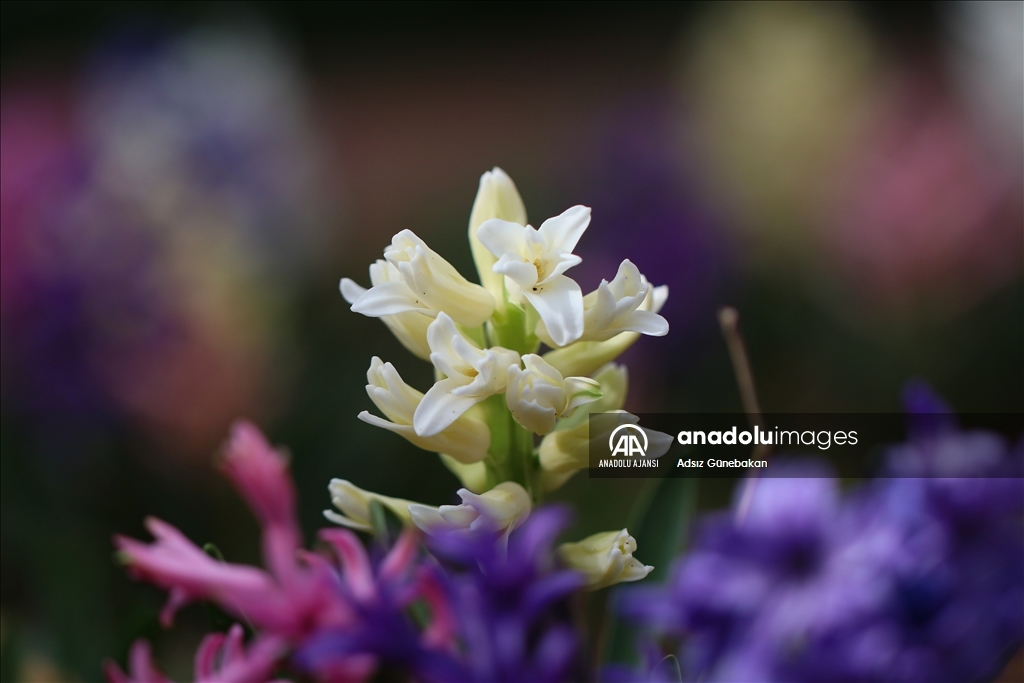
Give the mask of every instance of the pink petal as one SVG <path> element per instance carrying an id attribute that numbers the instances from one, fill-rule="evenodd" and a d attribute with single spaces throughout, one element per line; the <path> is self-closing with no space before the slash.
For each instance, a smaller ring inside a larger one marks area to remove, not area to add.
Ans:
<path id="1" fill-rule="evenodd" d="M 385 558 L 380 569 L 380 578 L 386 580 L 393 579 L 408 569 L 416 559 L 418 544 L 418 535 L 414 529 L 405 529 Z"/>
<path id="2" fill-rule="evenodd" d="M 417 582 L 421 597 L 426 601 L 431 613 L 431 623 L 424 631 L 421 637 L 424 643 L 429 647 L 436 647 L 451 650 L 456 646 L 457 623 L 447 597 L 442 586 L 433 573 L 426 569 L 419 574 Z"/>
<path id="3" fill-rule="evenodd" d="M 359 600 L 369 600 L 375 595 L 375 586 L 371 566 L 364 547 L 354 534 L 344 529 L 330 528 L 319 531 L 319 537 L 333 548 L 341 561 L 343 568 L 344 579 L 355 597 Z"/>
<path id="4" fill-rule="evenodd" d="M 203 638 L 197 650 L 194 660 L 194 676 L 196 680 L 213 677 L 214 673 L 217 655 L 225 639 L 225 635 L 220 633 L 211 633 Z"/>
<path id="5" fill-rule="evenodd" d="M 294 561 L 294 551 L 302 544 L 296 517 L 296 496 L 293 483 L 289 475 L 287 460 L 282 454 L 274 450 L 258 428 L 246 421 L 240 421 L 235 424 L 223 457 L 222 468 L 251 507 L 264 529 L 265 536 L 270 527 L 282 539 L 264 545 L 265 558 L 270 569 L 276 574 L 280 571 L 287 572 Z"/>

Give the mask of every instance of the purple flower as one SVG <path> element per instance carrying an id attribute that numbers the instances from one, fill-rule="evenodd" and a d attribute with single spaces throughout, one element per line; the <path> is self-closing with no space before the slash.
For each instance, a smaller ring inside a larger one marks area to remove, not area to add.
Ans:
<path id="1" fill-rule="evenodd" d="M 562 508 L 549 507 L 535 511 L 527 521 L 509 536 L 507 550 L 497 534 L 483 533 L 469 535 L 457 533 L 442 534 L 429 541 L 430 548 L 448 569 L 447 587 L 458 625 L 459 659 L 445 681 L 533 681 L 538 683 L 571 680 L 581 676 L 577 635 L 570 624 L 566 597 L 583 586 L 582 575 L 558 568 L 552 548 L 553 543 L 568 521 L 568 513 Z"/>
<path id="2" fill-rule="evenodd" d="M 411 531 L 405 532 L 390 552 L 375 570 L 361 545 L 350 531 L 332 528 L 321 531 L 321 538 L 334 546 L 343 561 L 347 581 L 338 588 L 356 616 L 347 623 L 321 629 L 306 639 L 296 654 L 295 661 L 302 670 L 313 673 L 318 680 L 348 680 L 346 673 L 352 658 L 368 657 L 389 667 L 412 673 L 421 680 L 451 680 L 453 660 L 450 654 L 454 642 L 455 628 L 453 617 L 437 573 L 432 567 L 421 566 L 415 571 L 410 570 L 418 550 L 417 535 Z M 410 606 L 418 602 L 430 612 L 430 623 L 421 633 L 410 614 Z"/>
<path id="3" fill-rule="evenodd" d="M 682 559 L 667 587 L 630 590 L 618 604 L 621 615 L 643 624 L 651 634 L 676 640 L 685 677 L 705 681 L 963 681 L 992 677 L 1024 638 L 1024 530 L 1020 527 L 1024 503 L 1019 446 L 1011 450 L 997 434 L 960 431 L 943 403 L 918 386 L 908 393 L 913 410 L 910 441 L 890 449 L 885 470 L 892 476 L 877 479 L 841 498 L 836 481 L 821 471 L 793 469 L 794 478 L 769 478 L 743 483 L 754 488 L 744 516 L 718 514 L 701 522 L 692 550 Z M 656 681 L 660 649 L 649 655 L 642 675 Z"/>
<path id="4" fill-rule="evenodd" d="M 1024 534 L 1021 521 L 1024 508 L 1024 440 L 1011 448 L 1000 435 L 982 431 L 960 431 L 951 413 L 942 414 L 942 403 L 924 386 L 918 386 L 916 401 L 909 390 L 907 404 L 914 427 L 910 441 L 889 450 L 886 471 L 895 477 L 877 482 L 872 501 L 877 516 L 884 516 L 900 529 L 902 551 L 891 558 L 891 601 L 875 630 L 887 629 L 887 647 L 893 651 L 885 663 L 888 680 L 969 680 L 996 674 L 1006 656 L 1024 640 Z"/>

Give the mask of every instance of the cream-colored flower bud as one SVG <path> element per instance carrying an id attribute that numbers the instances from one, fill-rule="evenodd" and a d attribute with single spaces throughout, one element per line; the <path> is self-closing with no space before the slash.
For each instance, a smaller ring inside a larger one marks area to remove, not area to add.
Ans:
<path id="1" fill-rule="evenodd" d="M 366 393 L 387 419 L 382 418 L 365 411 L 361 412 L 358 417 L 363 421 L 396 433 L 422 449 L 445 454 L 462 463 L 477 463 L 486 457 L 490 443 L 490 431 L 485 421 L 475 414 L 464 414 L 453 420 L 442 430 L 429 436 L 420 436 L 413 427 L 415 412 L 424 398 L 424 394 L 406 384 L 391 363 L 383 363 L 379 357 L 373 357 L 367 376 Z"/>
<path id="2" fill-rule="evenodd" d="M 399 271 L 417 303 L 421 302 L 436 312 L 443 311 L 460 324 L 470 327 L 481 325 L 492 315 L 495 303 L 491 294 L 481 286 L 469 282 L 448 262 L 427 246 L 425 242 L 409 230 L 403 230 L 394 236 L 391 245 L 383 251 L 385 259 Z"/>
<path id="3" fill-rule="evenodd" d="M 637 549 L 637 543 L 625 528 L 620 531 L 611 531 L 595 534 L 579 542 L 562 544 L 558 549 L 558 555 L 568 568 L 582 573 L 586 578 L 588 590 L 595 590 L 619 583 L 636 581 L 645 578 L 655 567 L 645 565 L 632 556 Z"/>
<path id="4" fill-rule="evenodd" d="M 557 419 L 570 416 L 579 406 L 596 401 L 601 397 L 601 388 L 596 380 L 583 377 L 564 377 L 541 357 L 535 354 L 527 354 L 522 358 L 525 369 L 520 369 L 518 365 L 508 367 L 508 386 L 506 392 L 506 403 L 515 420 L 528 429 L 538 434 L 548 434 L 553 430 Z"/>
<path id="5" fill-rule="evenodd" d="M 530 496 L 523 487 L 516 483 L 507 481 L 482 494 L 476 494 L 466 489 L 459 489 L 458 494 L 463 502 L 459 505 L 446 505 L 438 507 L 416 504 L 409 506 L 409 512 L 413 523 L 427 534 L 464 530 L 509 533 L 529 516 L 531 509 Z"/>
<path id="6" fill-rule="evenodd" d="M 513 181 L 502 169 L 496 167 L 481 176 L 479 187 L 472 209 L 469 222 L 469 235 L 471 250 L 479 275 L 481 284 L 492 294 L 498 307 L 503 307 L 504 303 L 503 275 L 494 272 L 493 267 L 497 259 L 480 241 L 477 233 L 479 226 L 488 220 L 495 218 L 523 225 L 527 223 L 525 206 Z"/>
<path id="7" fill-rule="evenodd" d="M 550 491 L 559 487 L 580 469 L 587 467 L 589 442 L 589 414 L 620 411 L 624 405 L 628 391 L 628 372 L 625 366 L 609 363 L 594 374 L 593 379 L 599 383 L 602 394 L 601 398 L 584 406 L 569 418 L 559 421 L 554 432 L 550 433 L 541 440 L 539 452 L 544 488 Z"/>
<path id="8" fill-rule="evenodd" d="M 412 501 L 385 496 L 360 489 L 347 480 L 333 478 L 328 485 L 332 503 L 342 514 L 329 510 L 324 510 L 324 515 L 328 520 L 343 526 L 363 531 L 370 531 L 372 527 L 370 505 L 375 500 L 392 512 L 405 523 L 411 522 L 409 507 Z"/>

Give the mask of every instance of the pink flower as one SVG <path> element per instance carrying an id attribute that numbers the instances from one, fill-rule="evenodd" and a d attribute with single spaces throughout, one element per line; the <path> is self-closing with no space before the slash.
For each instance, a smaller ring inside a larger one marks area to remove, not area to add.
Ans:
<path id="1" fill-rule="evenodd" d="M 109 660 L 104 663 L 104 672 L 109 683 L 173 683 L 158 670 L 152 660 L 151 646 L 145 639 L 139 639 L 134 642 L 129 653 L 129 665 L 127 674 L 115 663 Z"/>
<path id="2" fill-rule="evenodd" d="M 288 473 L 286 458 L 272 448 L 257 428 L 241 421 L 234 428 L 223 458 L 223 469 L 247 501 L 261 523 L 264 561 L 270 571 L 215 560 L 170 525 L 155 518 L 146 519 L 146 525 L 157 541 L 149 544 L 118 536 L 115 543 L 131 574 L 169 590 L 169 598 L 160 619 L 165 626 L 170 624 L 177 609 L 191 600 L 211 600 L 234 615 L 249 621 L 258 627 L 292 640 L 299 639 L 318 626 L 344 624 L 352 620 L 352 612 L 333 588 L 336 581 L 329 566 L 322 562 L 310 561 L 308 554 L 300 554 L 301 539 L 296 518 L 294 488 Z"/>
<path id="3" fill-rule="evenodd" d="M 243 642 L 243 631 L 240 625 L 234 624 L 227 634 L 213 633 L 206 636 L 200 644 L 195 656 L 195 683 L 267 683 L 286 647 L 285 641 L 273 636 L 262 636 L 257 638 L 246 648 Z M 156 667 L 152 660 L 151 647 L 147 641 L 140 639 L 133 643 L 129 657 L 129 673 L 125 673 L 114 662 L 107 662 L 104 667 L 106 676 L 110 683 L 172 683 Z"/>
<path id="4" fill-rule="evenodd" d="M 195 658 L 195 683 L 248 683 L 252 681 L 264 681 L 269 678 L 282 655 L 286 652 L 287 644 L 277 636 L 265 635 L 255 638 L 248 648 L 244 648 L 242 627 L 236 623 L 226 634 L 214 633 L 205 637 L 198 648 Z"/>
<path id="5" fill-rule="evenodd" d="M 347 530 L 331 528 L 320 531 L 319 539 L 332 550 L 336 559 L 302 549 L 296 514 L 295 492 L 285 456 L 273 449 L 256 427 L 244 422 L 236 424 L 224 453 L 222 469 L 244 497 L 260 522 L 265 569 L 215 560 L 171 525 L 151 517 L 145 523 L 155 539 L 151 544 L 119 536 L 114 541 L 131 575 L 170 590 L 160 621 L 167 627 L 179 607 L 192 600 L 208 600 L 253 625 L 259 634 L 245 650 L 240 627 L 235 627 L 226 635 L 213 634 L 203 641 L 196 656 L 196 682 L 265 681 L 284 655 L 327 634 L 349 634 L 354 647 L 330 653 L 307 670 L 325 681 L 365 681 L 376 670 L 379 657 L 407 656 L 380 645 L 390 641 L 388 630 L 402 623 L 404 609 L 422 597 L 434 615 L 424 634 L 410 636 L 406 651 L 449 649 L 454 642 L 454 623 L 443 593 L 418 563 L 418 535 L 412 530 L 405 532 L 375 568 L 358 538 Z M 115 664 L 106 665 L 108 678 L 114 683 L 131 683 L 144 680 L 167 681 L 152 664 L 148 644 L 140 640 L 132 647 L 128 677 Z M 381 616 L 398 615 L 398 622 L 381 622 Z"/>

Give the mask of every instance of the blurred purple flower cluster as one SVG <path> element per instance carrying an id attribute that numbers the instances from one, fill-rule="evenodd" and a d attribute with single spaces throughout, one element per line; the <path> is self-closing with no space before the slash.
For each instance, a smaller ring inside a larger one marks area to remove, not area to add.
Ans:
<path id="1" fill-rule="evenodd" d="M 567 595 L 584 584 L 581 575 L 556 567 L 552 544 L 567 522 L 566 511 L 556 508 L 540 510 L 506 539 L 498 534 L 440 534 L 429 541 L 433 556 L 422 551 L 416 531 L 408 528 L 383 556 L 374 561 L 353 532 L 332 527 L 317 534 L 327 553 L 304 551 L 297 522 L 295 492 L 286 461 L 252 424 L 238 423 L 223 456 L 222 469 L 248 503 L 261 524 L 265 570 L 217 560 L 168 524 L 150 517 L 146 524 L 156 540 L 150 544 L 118 536 L 114 541 L 131 575 L 170 591 L 160 622 L 169 626 L 177 609 L 191 601 L 210 601 L 255 632 L 246 644 L 242 627 L 236 623 L 226 634 L 212 633 L 201 644 L 195 658 L 195 680 L 221 682 L 270 681 L 282 670 L 315 680 L 364 681 L 383 669 L 400 671 L 423 681 L 563 681 L 579 672 L 576 637 L 568 622 Z M 115 663 L 105 665 L 111 683 L 136 683 L 167 680 L 154 664 L 148 643 L 141 640 L 132 645 L 127 674 Z"/>
<path id="2" fill-rule="evenodd" d="M 130 27 L 103 42 L 72 80 L 32 72 L 4 82 L 0 121 L 0 196 L 2 392 L 5 411 L 31 427 L 48 456 L 64 459 L 90 451 L 75 444 L 96 431 L 130 424 L 175 437 L 181 455 L 206 454 L 238 413 L 264 415 L 268 408 L 267 389 L 286 377 L 278 369 L 290 352 L 288 306 L 306 276 L 323 258 L 322 239 L 314 234 L 321 205 L 315 180 L 322 169 L 315 134 L 304 104 L 308 99 L 293 57 L 270 36 L 251 31 L 210 29 L 176 34 Z"/>
<path id="3" fill-rule="evenodd" d="M 455 532 L 433 539 L 430 545 L 433 554 L 449 567 L 452 602 L 461 629 L 460 636 L 465 645 L 465 657 L 456 676 L 440 680 L 552 683 L 580 678 L 578 638 L 570 623 L 567 597 L 586 583 L 581 573 L 556 568 L 552 546 L 558 534 L 568 525 L 569 515 L 565 508 L 549 507 L 534 512 L 523 525 L 511 534 L 506 549 L 498 534 L 467 535 Z"/>
<path id="4" fill-rule="evenodd" d="M 981 681 L 996 675 L 1024 637 L 1024 478 L 1024 442 L 1010 448 L 997 434 L 961 431 L 940 402 L 920 387 L 911 387 L 906 398 L 911 412 L 911 440 L 888 451 L 885 475 L 841 496 L 839 481 L 812 463 L 792 462 L 784 477 L 747 480 L 749 506 L 743 514 L 728 512 L 707 517 L 697 528 L 696 540 L 666 587 L 632 589 L 619 596 L 620 615 L 644 626 L 645 669 L 639 672 L 613 665 L 606 674 L 609 680 L 674 680 L 662 657 L 677 655 L 685 681 Z"/>

